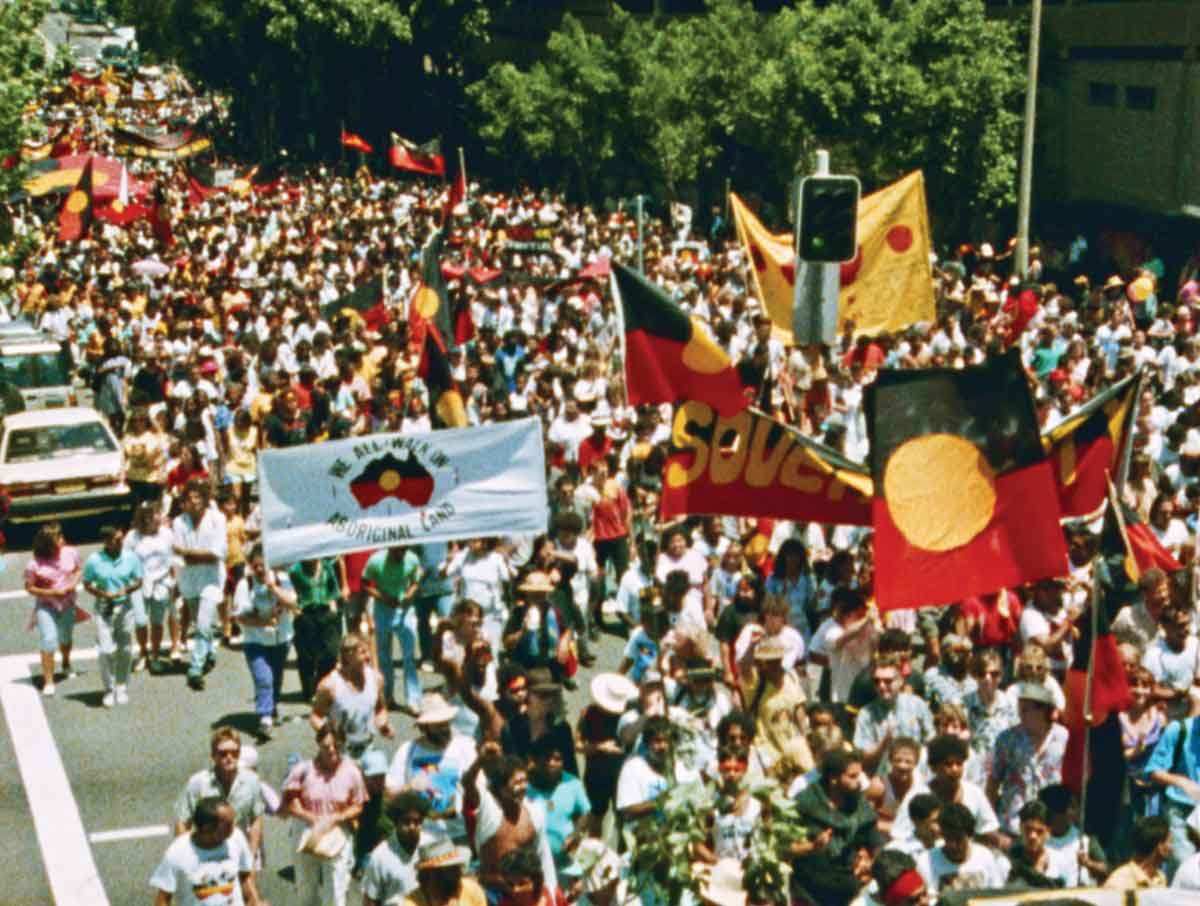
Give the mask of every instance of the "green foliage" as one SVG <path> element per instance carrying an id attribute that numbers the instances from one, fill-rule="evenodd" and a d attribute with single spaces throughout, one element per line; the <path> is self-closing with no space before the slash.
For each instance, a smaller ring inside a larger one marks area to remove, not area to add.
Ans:
<path id="1" fill-rule="evenodd" d="M 37 30 L 48 8 L 47 0 L 10 0 L 0 4 L 0 161 L 19 153 L 22 141 L 29 135 L 22 116 L 26 106 L 35 99 L 46 81 L 46 57 L 44 44 Z M 11 169 L 0 169 L 0 198 L 6 198 L 19 188 L 25 176 L 25 167 L 18 166 Z"/>
<path id="2" fill-rule="evenodd" d="M 660 796 L 658 812 L 644 819 L 632 829 L 632 888 L 641 891 L 654 890 L 658 902 L 679 903 L 684 890 L 690 890 L 700 900 L 701 879 L 694 869 L 694 851 L 697 844 L 706 844 L 720 798 L 714 787 L 698 782 L 675 785 Z M 743 863 L 743 884 L 751 904 L 788 904 L 790 869 L 788 853 L 792 844 L 806 837 L 795 805 L 775 783 L 763 783 L 750 788 L 749 794 L 759 800 L 762 809 L 759 823 L 750 837 L 750 851 Z"/>
<path id="3" fill-rule="evenodd" d="M 500 62 L 469 90 L 481 136 L 495 153 L 528 159 L 527 175 L 558 175 L 580 188 L 635 175 L 638 186 L 671 195 L 720 194 L 727 175 L 738 189 L 783 199 L 798 159 L 807 170 L 815 147 L 829 148 L 836 170 L 857 173 L 869 192 L 916 168 L 925 170 L 931 208 L 954 228 L 1013 204 L 1023 64 L 1013 25 L 985 18 L 983 0 L 852 0 L 822 4 L 804 0 L 769 17 L 758 14 L 748 0 L 711 0 L 706 14 L 666 19 L 636 19 L 615 10 L 600 34 L 589 34 L 569 15 L 548 42 L 542 59 L 525 70 Z"/>

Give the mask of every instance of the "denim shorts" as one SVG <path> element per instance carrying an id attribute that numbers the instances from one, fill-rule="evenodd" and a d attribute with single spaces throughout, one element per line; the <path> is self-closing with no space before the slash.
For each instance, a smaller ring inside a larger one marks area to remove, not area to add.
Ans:
<path id="1" fill-rule="evenodd" d="M 36 621 L 39 634 L 41 651 L 52 653 L 60 647 L 72 644 L 75 621 L 75 606 L 69 606 L 60 612 L 47 607 L 38 606 L 35 611 Z"/>

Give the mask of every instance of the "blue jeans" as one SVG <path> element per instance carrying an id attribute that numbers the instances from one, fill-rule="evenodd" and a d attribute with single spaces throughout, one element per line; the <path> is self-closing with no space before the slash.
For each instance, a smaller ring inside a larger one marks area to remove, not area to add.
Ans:
<path id="1" fill-rule="evenodd" d="M 245 643 L 244 653 L 254 684 L 256 714 L 261 718 L 272 718 L 281 694 L 284 672 L 288 651 L 288 644 L 270 646 L 254 643 Z"/>
<path id="2" fill-rule="evenodd" d="M 416 708 L 421 696 L 421 685 L 419 677 L 416 656 L 418 624 L 416 607 L 412 605 L 400 608 L 393 608 L 375 599 L 373 612 L 374 616 L 379 667 L 384 677 L 385 697 L 389 702 L 394 700 L 395 681 L 392 651 L 393 647 L 393 635 L 398 637 L 401 649 L 406 704 Z"/>
<path id="3" fill-rule="evenodd" d="M 198 599 L 186 601 L 194 616 L 194 634 L 188 673 L 189 677 L 203 677 L 205 664 L 210 656 L 215 656 L 214 635 L 216 630 L 219 612 L 219 601 L 202 596 Z"/>

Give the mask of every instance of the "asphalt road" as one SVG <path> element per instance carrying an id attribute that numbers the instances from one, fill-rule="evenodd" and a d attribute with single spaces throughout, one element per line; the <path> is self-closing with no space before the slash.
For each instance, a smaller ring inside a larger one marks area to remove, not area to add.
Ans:
<path id="1" fill-rule="evenodd" d="M 207 738 L 212 727 L 227 723 L 248 731 L 255 725 L 251 681 L 240 650 L 222 650 L 204 693 L 188 691 L 182 674 L 154 677 L 143 672 L 132 677 L 130 706 L 104 710 L 97 661 L 78 658 L 79 677 L 61 681 L 54 699 L 25 697 L 34 709 L 44 711 L 53 742 L 45 745 L 58 751 L 84 831 L 91 834 L 167 825 L 173 800 L 189 775 L 207 764 Z M 31 807 L 45 811 L 62 792 L 38 781 L 27 789 L 17 762 L 13 739 L 36 736 L 37 719 L 29 719 L 14 727 L 6 698 L 4 733 L 0 735 L 0 864 L 20 867 L 9 874 L 0 901 L 11 906 L 39 906 L 54 903 Z M 109 904 L 151 903 L 148 879 L 171 837 L 160 832 L 145 837 L 91 842 L 89 847 Z M 22 571 L 29 558 L 27 547 L 8 551 L 0 578 L 0 664 L 14 664 L 13 655 L 24 655 L 36 663 L 36 634 L 26 628 L 31 606 L 29 598 L 11 594 L 21 588 Z M 288 667 L 281 712 L 288 720 L 260 750 L 259 774 L 277 789 L 284 777 L 289 752 L 311 757 L 314 748 L 293 664 Z M 267 866 L 260 880 L 261 890 L 278 906 L 294 900 L 289 874 L 289 852 L 285 822 L 269 818 L 266 833 Z M 84 557 L 96 549 L 96 521 L 67 523 L 67 540 L 78 545 Z M 603 636 L 597 668 L 615 669 L 623 643 L 619 638 Z M 577 715 L 585 703 L 589 670 L 580 674 L 580 691 L 568 694 L 568 713 Z M 398 713 L 392 715 L 396 738 L 390 750 L 412 735 L 412 721 Z M 76 647 L 82 650 L 95 646 L 95 628 L 86 623 L 76 633 Z M 22 665 L 15 681 L 24 691 L 39 669 Z M 433 674 L 421 674 L 427 686 L 439 680 Z M 356 887 L 349 902 L 360 902 Z M 80 602 L 91 608 L 85 592 Z M 104 906 L 93 899 L 88 906 Z"/>

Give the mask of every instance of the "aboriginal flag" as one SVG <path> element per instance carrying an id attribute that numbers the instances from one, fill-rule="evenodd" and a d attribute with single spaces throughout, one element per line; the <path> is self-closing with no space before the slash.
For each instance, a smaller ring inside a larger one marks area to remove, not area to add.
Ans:
<path id="1" fill-rule="evenodd" d="M 1108 503 L 1101 538 L 1100 554 L 1095 563 L 1093 581 L 1095 585 L 1091 605 L 1096 612 L 1087 611 L 1077 620 L 1072 663 L 1064 684 L 1066 707 L 1060 720 L 1070 732 L 1063 765 L 1063 782 L 1078 793 L 1086 778 L 1094 785 L 1098 779 L 1111 780 L 1113 789 L 1119 788 L 1124 772 L 1111 763 L 1119 759 L 1097 757 L 1097 742 L 1101 754 L 1106 750 L 1104 729 L 1113 716 L 1131 705 L 1129 682 L 1110 626 L 1121 608 L 1134 602 L 1140 593 L 1137 583 L 1141 571 L 1125 518 L 1128 511 L 1119 501 L 1114 489 L 1106 481 Z M 1093 750 L 1088 779 L 1084 776 L 1084 756 L 1089 731 L 1093 734 Z"/>
<path id="2" fill-rule="evenodd" d="M 964 598 L 1064 574 L 1068 560 L 1053 477 L 1038 435 L 1032 397 L 1017 352 L 1009 352 L 982 365 L 963 369 L 883 370 L 869 389 L 866 408 L 875 496 L 873 503 L 877 596 L 880 610 L 912 608 L 953 603 Z"/>
<path id="3" fill-rule="evenodd" d="M 463 398 L 452 376 L 445 347 L 437 328 L 426 325 L 421 356 L 417 372 L 426 385 L 429 394 L 431 422 L 435 428 L 466 427 L 468 423 Z"/>
<path id="4" fill-rule="evenodd" d="M 323 306 L 321 310 L 323 318 L 331 322 L 340 315 L 347 314 L 361 317 L 369 329 L 378 331 L 388 320 L 388 313 L 382 298 L 383 292 L 382 276 L 378 276 L 360 285 L 341 297 Z"/>
<path id="5" fill-rule="evenodd" d="M 420 318 L 413 326 L 419 331 L 424 321 L 436 327 L 443 345 L 449 338 L 457 338 L 450 308 L 449 296 L 441 264 L 446 232 L 444 228 L 439 228 L 430 237 L 422 248 L 420 255 L 421 281 L 415 291 L 411 301 L 411 312 Z M 420 344 L 421 336 L 418 331 L 411 335 Z"/>
<path id="6" fill-rule="evenodd" d="M 441 152 L 440 141 L 436 138 L 421 146 L 391 132 L 391 144 L 388 155 L 390 164 L 395 168 L 430 175 L 445 176 L 445 161 Z"/>
<path id="7" fill-rule="evenodd" d="M 60 211 L 58 241 L 79 240 L 88 234 L 94 215 L 93 182 L 93 164 L 90 158 L 85 165 L 74 188 L 67 196 Z"/>
<path id="8" fill-rule="evenodd" d="M 343 128 L 341 131 L 341 145 L 363 153 L 369 154 L 373 152 L 373 147 L 362 137 L 352 132 L 348 132 Z"/>
<path id="9" fill-rule="evenodd" d="M 659 289 L 633 270 L 617 263 L 612 270 L 612 291 L 624 326 L 626 383 L 630 404 L 677 402 L 686 398 L 710 404 L 720 415 L 728 417 L 747 409 L 748 401 L 740 380 L 727 355 L 716 343 L 699 319 L 691 318 Z"/>
<path id="10" fill-rule="evenodd" d="M 1071 413 L 1060 423 L 1042 435 L 1042 442 L 1052 466 L 1063 518 L 1090 516 L 1104 505 L 1108 477 L 1120 478 L 1133 435 L 1137 399 L 1140 393 L 1142 378 L 1140 373 L 1124 379 Z"/>
<path id="11" fill-rule="evenodd" d="M 434 478 L 413 456 L 411 451 L 407 451 L 402 460 L 391 452 L 369 462 L 360 474 L 352 479 L 349 486 L 351 493 L 362 508 L 366 509 L 389 497 L 405 502 L 416 509 L 425 506 L 433 496 Z"/>

